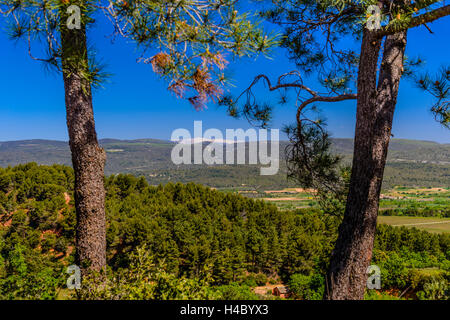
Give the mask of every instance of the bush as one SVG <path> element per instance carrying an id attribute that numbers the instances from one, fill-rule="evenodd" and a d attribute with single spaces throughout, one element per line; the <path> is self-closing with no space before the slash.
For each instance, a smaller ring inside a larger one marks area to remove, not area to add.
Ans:
<path id="1" fill-rule="evenodd" d="M 251 289 L 248 285 L 240 285 L 237 283 L 231 283 L 231 284 L 218 287 L 216 293 L 217 294 L 216 298 L 222 300 L 258 300 L 259 298 Z"/>
<path id="2" fill-rule="evenodd" d="M 216 297 L 214 292 L 210 290 L 207 282 L 196 279 L 190 279 L 182 277 L 178 278 L 176 275 L 165 272 L 161 266 L 155 266 L 153 258 L 145 246 L 141 246 L 134 252 L 130 254 L 130 267 L 114 272 L 109 268 L 106 273 L 99 273 L 93 272 L 89 275 L 84 277 L 81 290 L 77 293 L 76 298 L 83 300 L 148 300 L 152 299 L 161 300 L 204 300 L 213 299 Z"/>
<path id="3" fill-rule="evenodd" d="M 268 279 L 267 281 L 267 277 L 266 275 L 262 273 L 258 273 L 255 278 L 256 282 L 258 286 L 263 286 L 267 283 Z"/>
<path id="4" fill-rule="evenodd" d="M 291 278 L 288 284 L 290 290 L 294 297 L 294 298 L 306 300 L 320 300 L 323 298 L 325 286 L 324 285 L 324 277 L 319 274 L 308 276 L 301 274 L 294 274 Z"/>
<path id="5" fill-rule="evenodd" d="M 364 301 L 365 300 L 401 300 L 401 298 L 391 295 L 387 293 L 381 292 L 374 290 L 367 290 L 365 293 Z"/>
<path id="6" fill-rule="evenodd" d="M 268 280 L 266 275 L 262 273 L 256 273 L 258 274 L 250 273 L 243 281 L 242 283 L 250 287 L 263 286 L 267 283 Z"/>
<path id="7" fill-rule="evenodd" d="M 418 292 L 417 297 L 421 300 L 449 300 L 450 298 L 450 292 L 449 288 L 448 281 L 444 280 L 440 280 L 434 279 L 432 281 L 424 284 L 423 289 L 423 290 Z"/>

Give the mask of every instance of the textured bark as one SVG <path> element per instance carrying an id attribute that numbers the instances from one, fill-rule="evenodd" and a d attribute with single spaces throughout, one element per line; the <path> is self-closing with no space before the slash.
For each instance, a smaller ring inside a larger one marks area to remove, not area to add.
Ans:
<path id="1" fill-rule="evenodd" d="M 384 170 L 391 133 L 392 121 L 398 93 L 399 83 L 403 69 L 403 60 L 406 43 L 406 31 L 388 36 L 384 43 L 384 51 L 377 84 L 377 67 L 381 41 L 376 37 L 374 33 L 365 29 L 363 37 L 358 77 L 358 86 L 357 113 L 352 173 L 344 218 L 339 228 L 339 235 L 332 254 L 327 282 L 326 298 L 335 300 L 352 299 L 363 299 L 367 278 L 366 271 L 371 259 L 379 204 L 379 200 Z"/>
<path id="2" fill-rule="evenodd" d="M 76 252 L 77 264 L 81 267 L 82 271 L 91 268 L 98 271 L 106 266 L 106 233 L 105 210 L 104 168 L 106 157 L 105 153 L 98 143 L 93 112 L 91 88 L 90 84 L 83 75 L 87 70 L 87 51 L 85 26 L 80 30 L 69 30 L 63 25 L 61 29 L 63 77 L 64 81 L 68 131 L 73 166 L 75 173 L 75 202 L 77 218 L 76 237 Z"/>

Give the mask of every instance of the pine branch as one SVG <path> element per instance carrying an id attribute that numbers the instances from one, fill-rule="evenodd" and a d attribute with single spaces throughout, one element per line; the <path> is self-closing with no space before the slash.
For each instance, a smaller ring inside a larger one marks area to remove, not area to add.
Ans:
<path id="1" fill-rule="evenodd" d="M 357 99 L 357 94 L 340 94 L 342 95 L 334 96 L 319 96 L 317 95 L 303 102 L 298 108 L 297 114 L 297 118 L 299 118 L 299 116 L 302 110 L 308 105 L 315 102 L 337 102 L 347 100 L 353 100 Z"/>
<path id="2" fill-rule="evenodd" d="M 412 18 L 407 24 L 401 26 L 389 24 L 375 33 L 379 37 L 383 37 L 388 35 L 393 34 L 428 23 L 432 22 L 443 17 L 450 15 L 450 5 L 447 5 Z"/>
<path id="3" fill-rule="evenodd" d="M 318 92 L 314 91 L 308 87 L 298 82 L 281 83 L 281 80 L 286 77 L 292 75 L 298 75 L 298 72 L 290 72 L 279 77 L 277 84 L 273 87 L 270 80 L 266 75 L 262 74 L 257 76 L 254 80 L 250 86 L 246 91 L 255 85 L 260 79 L 264 79 L 268 86 L 269 91 L 275 91 L 280 89 L 295 88 L 301 89 L 306 91 L 313 96 L 312 97 L 302 102 L 298 108 L 297 118 L 299 118 L 299 115 L 306 106 L 312 103 L 317 102 L 337 102 L 347 100 L 352 100 L 357 99 L 357 94 L 343 94 L 335 96 L 327 96 L 319 95 Z"/>

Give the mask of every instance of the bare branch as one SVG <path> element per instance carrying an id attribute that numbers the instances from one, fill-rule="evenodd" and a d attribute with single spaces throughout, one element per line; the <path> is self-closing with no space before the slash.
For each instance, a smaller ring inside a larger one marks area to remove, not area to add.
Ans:
<path id="1" fill-rule="evenodd" d="M 353 100 L 357 99 L 357 94 L 341 94 L 343 95 L 333 96 L 315 96 L 305 101 L 298 107 L 297 114 L 297 120 L 299 123 L 300 119 L 300 116 L 303 109 L 308 105 L 315 102 L 337 102 L 347 100 Z"/>
<path id="2" fill-rule="evenodd" d="M 434 33 L 427 24 L 424 24 L 424 25 L 431 34 L 435 34 Z"/>
<path id="3" fill-rule="evenodd" d="M 271 82 L 270 80 L 267 76 L 263 74 L 256 76 L 251 86 L 252 86 L 257 83 L 260 79 L 264 79 L 266 82 L 268 86 L 270 91 L 275 91 L 279 89 L 286 88 L 296 88 L 303 89 L 310 93 L 311 95 L 316 96 L 317 96 L 317 92 L 316 92 L 305 86 L 304 85 L 297 82 L 287 83 L 281 83 L 281 79 L 290 75 L 293 75 L 298 73 L 294 71 L 280 76 L 276 86 L 271 86 Z"/>

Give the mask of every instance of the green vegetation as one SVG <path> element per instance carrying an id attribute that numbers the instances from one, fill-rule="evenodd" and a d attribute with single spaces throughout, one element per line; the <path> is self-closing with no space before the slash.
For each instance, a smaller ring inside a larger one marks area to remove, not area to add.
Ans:
<path id="1" fill-rule="evenodd" d="M 288 284 L 291 291 L 295 298 L 307 300 L 321 300 L 325 289 L 325 281 L 323 276 L 319 274 L 316 274 L 308 276 L 303 274 L 294 274 L 290 279 Z"/>
<path id="2" fill-rule="evenodd" d="M 170 159 L 171 150 L 173 146 L 171 142 L 151 139 L 129 140 L 122 140 L 104 139 L 99 142 L 108 153 L 107 163 L 105 170 L 106 175 L 122 173 L 128 173 L 138 176 L 145 176 L 149 183 L 153 185 L 164 184 L 173 181 L 185 183 L 192 182 L 218 188 L 238 188 L 244 190 L 260 190 L 281 189 L 287 187 L 299 187 L 292 182 L 287 181 L 284 161 L 280 162 L 281 168 L 277 175 L 268 177 L 259 175 L 259 166 L 251 165 L 218 166 L 195 165 L 174 166 Z M 424 141 L 420 141 L 393 139 L 390 145 L 389 154 L 383 182 L 383 188 L 388 189 L 398 185 L 413 187 L 445 187 L 450 188 L 450 145 Z M 26 141 L 0 142 L 0 167 L 12 166 L 32 162 L 49 165 L 56 163 L 70 166 L 71 162 L 68 144 L 64 142 L 41 140 L 30 140 Z M 345 164 L 349 164 L 353 153 L 353 139 L 332 139 L 334 152 L 343 155 Z M 281 142 L 280 150 L 285 150 L 286 142 Z M 286 209 L 296 209 L 297 205 L 290 208 L 287 204 Z"/>
<path id="3" fill-rule="evenodd" d="M 381 195 L 380 204 L 380 215 L 387 216 L 433 217 L 442 218 L 450 217 L 450 189 L 443 187 L 413 188 L 401 187 L 397 187 L 387 190 Z M 287 189 L 263 191 L 245 191 L 237 189 L 226 189 L 223 191 L 234 192 L 238 192 L 247 197 L 254 198 L 260 198 L 275 204 L 280 210 L 291 210 L 301 208 L 317 207 L 319 204 L 314 190 L 306 190 L 299 188 L 285 188 Z"/>
<path id="4" fill-rule="evenodd" d="M 440 219 L 441 218 L 419 217 L 415 217 L 393 216 L 378 216 L 378 223 L 386 224 L 394 226 L 403 226 L 411 228 L 413 227 L 430 232 L 437 233 L 450 233 L 450 218 L 446 218 Z"/>
<path id="5" fill-rule="evenodd" d="M 30 164 L 0 169 L 0 298 L 11 299 L 101 298 L 106 299 L 259 299 L 272 297 L 255 295 L 252 288 L 270 283 L 285 283 L 291 287 L 295 299 L 320 299 L 324 289 L 324 278 L 340 218 L 326 215 L 316 208 L 281 211 L 271 204 L 232 193 L 225 193 L 194 184 L 168 184 L 164 186 L 150 186 L 145 179 L 127 175 L 117 175 L 106 178 L 108 227 L 107 234 L 109 268 L 106 275 L 106 285 L 94 290 L 95 284 L 101 277 L 94 276 L 83 282 L 84 289 L 75 296 L 65 288 L 65 268 L 74 262 L 74 228 L 76 220 L 72 197 L 73 174 L 71 168 L 59 165 L 41 166 Z M 377 232 L 373 260 L 382 270 L 383 295 L 396 296 L 407 290 L 402 297 L 413 298 L 448 298 L 448 282 L 450 274 L 450 234 L 433 234 L 413 228 L 380 225 Z M 378 298 L 372 293 L 368 293 L 368 298 Z"/>
<path id="6" fill-rule="evenodd" d="M 383 215 L 413 216 L 432 217 L 450 217 L 450 189 L 444 187 L 430 188 L 417 188 L 395 187 L 382 195 L 380 203 L 381 210 Z"/>

